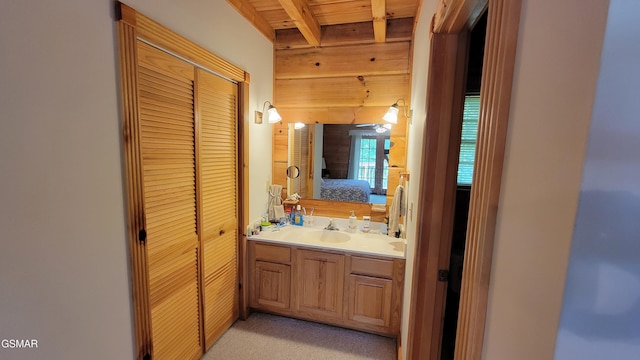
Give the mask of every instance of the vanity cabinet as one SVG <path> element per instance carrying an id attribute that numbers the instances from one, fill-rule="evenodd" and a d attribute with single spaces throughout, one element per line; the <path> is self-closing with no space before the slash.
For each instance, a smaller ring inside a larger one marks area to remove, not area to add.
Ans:
<path id="1" fill-rule="evenodd" d="M 389 328 L 391 321 L 393 296 L 393 286 L 394 264 L 392 260 L 361 257 L 359 256 L 352 256 L 351 261 L 349 280 L 349 296 L 348 319 L 357 322 L 383 328 Z"/>
<path id="2" fill-rule="evenodd" d="M 300 312 L 324 317 L 337 318 L 341 318 L 343 313 L 344 275 L 344 255 L 319 251 L 304 250 L 298 249 L 296 253 L 297 262 L 295 270 L 296 276 L 296 310 Z"/>
<path id="3" fill-rule="evenodd" d="M 291 285 L 291 250 L 289 247 L 277 246 L 250 242 L 250 249 L 249 254 L 251 266 L 250 281 L 251 288 L 250 293 L 250 303 L 252 307 L 270 310 L 290 309 Z"/>
<path id="4" fill-rule="evenodd" d="M 366 331 L 384 335 L 398 336 L 400 327 L 405 259 L 347 253 L 330 250 L 311 249 L 306 247 L 249 241 L 250 304 L 252 308 L 288 316 Z"/>

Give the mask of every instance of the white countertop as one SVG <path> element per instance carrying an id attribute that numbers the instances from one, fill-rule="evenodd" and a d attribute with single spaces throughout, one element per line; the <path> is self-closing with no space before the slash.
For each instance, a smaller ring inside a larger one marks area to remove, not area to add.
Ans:
<path id="1" fill-rule="evenodd" d="M 359 230 L 353 233 L 342 230 L 324 230 L 323 221 L 316 221 L 314 226 L 299 226 L 289 225 L 281 227 L 274 231 L 272 230 L 263 231 L 256 235 L 247 236 L 249 240 L 277 243 L 318 249 L 342 251 L 351 253 L 390 257 L 395 258 L 405 258 L 405 244 L 403 239 L 391 237 L 381 234 L 372 228 L 372 232 L 366 233 Z M 336 219 L 336 223 L 340 229 L 345 228 L 339 225 L 343 224 L 342 219 Z M 358 222 L 358 228 L 361 229 L 361 222 Z"/>

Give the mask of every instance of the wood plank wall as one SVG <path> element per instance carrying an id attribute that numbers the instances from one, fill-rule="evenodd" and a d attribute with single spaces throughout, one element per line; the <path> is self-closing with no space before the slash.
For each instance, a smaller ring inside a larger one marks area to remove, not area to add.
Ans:
<path id="1" fill-rule="evenodd" d="M 394 104 L 399 98 L 407 102 L 407 114 L 410 107 L 412 30 L 413 18 L 388 20 L 386 43 L 374 43 L 372 23 L 360 23 L 326 26 L 322 27 L 321 47 L 311 47 L 296 29 L 276 30 L 274 76 L 275 80 L 274 103 L 283 118 L 282 123 L 273 125 L 273 183 L 286 184 L 284 171 L 287 161 L 287 123 L 294 122 L 336 124 L 382 123 L 382 116 L 390 105 Z M 407 118 L 401 114 L 391 133 L 389 195 L 386 202 L 391 205 L 394 191 L 399 182 L 399 175 L 406 167 Z"/>

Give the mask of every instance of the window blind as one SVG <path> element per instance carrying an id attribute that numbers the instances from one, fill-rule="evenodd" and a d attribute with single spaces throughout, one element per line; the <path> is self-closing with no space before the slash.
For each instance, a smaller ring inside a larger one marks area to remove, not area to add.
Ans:
<path id="1" fill-rule="evenodd" d="M 463 118 L 459 159 L 457 179 L 458 185 L 471 185 L 472 181 L 474 167 L 475 153 L 477 138 L 478 123 L 480 106 L 480 95 L 470 95 L 465 97 L 463 113 Z"/>

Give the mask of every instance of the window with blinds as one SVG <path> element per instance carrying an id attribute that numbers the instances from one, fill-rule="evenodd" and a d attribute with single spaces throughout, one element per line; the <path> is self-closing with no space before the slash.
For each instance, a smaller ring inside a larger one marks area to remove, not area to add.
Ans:
<path id="1" fill-rule="evenodd" d="M 465 97 L 463 113 L 463 118 L 459 159 L 457 179 L 458 185 L 465 185 L 470 186 L 472 182 L 474 167 L 475 154 L 477 138 L 478 124 L 480 105 L 480 95 L 469 95 Z"/>

